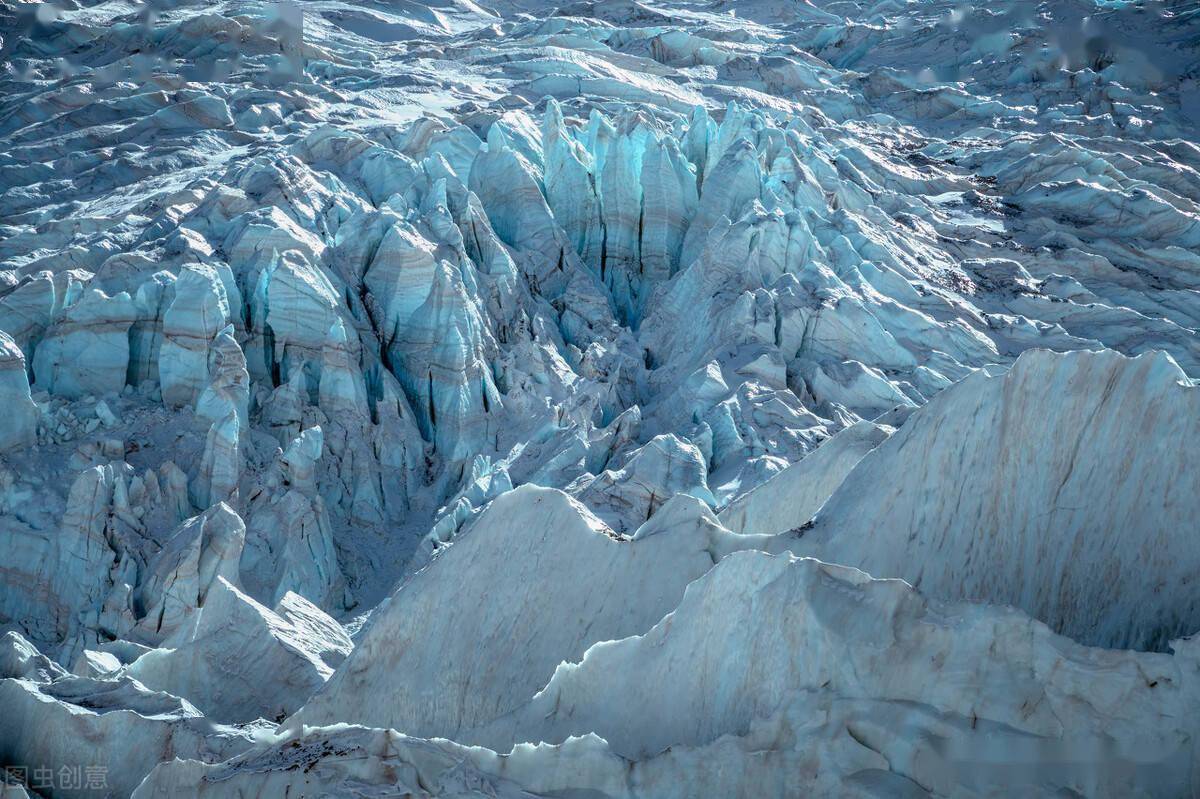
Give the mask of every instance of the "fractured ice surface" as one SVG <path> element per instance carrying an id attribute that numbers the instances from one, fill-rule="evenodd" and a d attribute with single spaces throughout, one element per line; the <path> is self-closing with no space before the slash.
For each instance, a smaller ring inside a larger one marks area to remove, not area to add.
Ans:
<path id="1" fill-rule="evenodd" d="M 218 577 L 192 625 L 163 640 L 159 648 L 141 655 L 125 672 L 150 688 L 186 697 L 209 717 L 218 722 L 248 722 L 259 718 L 280 719 L 298 707 L 308 695 L 323 683 L 353 645 L 337 623 L 294 592 L 286 594 L 273 612 L 245 595 L 223 577 Z"/>
<path id="2" fill-rule="evenodd" d="M 864 456 L 885 440 L 892 431 L 889 427 L 867 421 L 860 421 L 838 432 L 808 456 L 784 469 L 762 484 L 728 504 L 719 516 L 721 524 L 736 532 L 776 534 L 794 529 L 808 522 Z"/>
<path id="3" fill-rule="evenodd" d="M 215 767 L 182 761 L 160 766 L 141 789 L 216 796 L 231 784 L 252 791 L 303 789 L 294 763 L 324 775 L 328 786 L 344 785 L 351 773 L 361 784 L 384 786 L 415 770 L 426 785 L 450 785 L 471 773 L 470 784 L 485 792 L 513 780 L 538 796 L 584 790 L 607 796 L 692 796 L 697 783 L 722 795 L 792 795 L 797 791 L 839 796 L 1056 795 L 1067 789 L 1086 795 L 1177 795 L 1190 784 L 1196 730 L 1194 718 L 1181 709 L 1197 702 L 1195 643 L 1181 642 L 1175 655 L 1087 649 L 1055 635 L 1043 625 L 1012 609 L 928 601 L 903 582 L 876 580 L 859 571 L 804 559 L 745 552 L 730 555 L 689 587 L 677 609 L 644 635 L 594 645 L 579 663 L 563 663 L 547 686 L 520 709 L 472 735 L 504 753 L 356 727 L 310 727 Z"/>
<path id="4" fill-rule="evenodd" d="M 149 9 L 118 3 L 0 4 L 0 767 L 105 767 L 110 795 L 301 796 L 410 792 L 433 796 L 1180 795 L 1197 792 L 1197 555 L 1200 320 L 1200 15 L 1186 3 L 1065 0 L 1011 4 L 636 0 L 567 3 L 301 4 L 302 30 L 286 24 L 294 9 L 256 0 L 224 6 L 187 0 Z M 1 771 L 0 796 L 26 794 L 15 772 Z M 96 795 L 55 783 L 48 796 Z"/>

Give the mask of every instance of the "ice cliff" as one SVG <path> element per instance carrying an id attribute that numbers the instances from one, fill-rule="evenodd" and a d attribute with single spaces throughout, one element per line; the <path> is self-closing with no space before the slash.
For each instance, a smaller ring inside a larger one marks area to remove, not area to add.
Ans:
<path id="1" fill-rule="evenodd" d="M 0 792 L 18 796 L 1176 796 L 1200 793 L 1200 541 L 1200 8 L 1189 2 L 1078 0 L 983 4 L 753 0 L 322 2 L 132 2 L 0 3 Z"/>

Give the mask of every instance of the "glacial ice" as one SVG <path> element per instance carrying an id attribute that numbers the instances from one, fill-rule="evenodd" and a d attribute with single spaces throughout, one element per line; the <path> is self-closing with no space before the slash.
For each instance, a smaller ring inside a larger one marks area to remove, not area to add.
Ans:
<path id="1" fill-rule="evenodd" d="M 430 4 L 57 2 L 0 5 L 0 618 L 0 796 L 963 796 L 1180 796 L 1198 792 L 1200 455 L 1200 12 L 1187 3 L 1063 0 L 1002 4 L 726 0 L 436 1 Z M 105 776 L 101 789 L 32 777 L 89 767 Z"/>
<path id="2" fill-rule="evenodd" d="M 826 440 L 809 455 L 779 472 L 763 483 L 729 503 L 719 514 L 720 524 L 739 533 L 777 534 L 789 531 L 806 524 L 842 483 L 862 458 L 885 440 L 894 431 L 890 427 L 870 421 L 860 421 L 841 430 Z"/>
<path id="3" fill-rule="evenodd" d="M 219 575 L 192 624 L 163 639 L 159 647 L 141 655 L 123 671 L 150 689 L 185 697 L 211 720 L 224 723 L 245 723 L 260 718 L 279 720 L 296 710 L 312 692 L 324 682 L 353 646 L 339 624 L 296 593 L 286 593 L 274 611 L 259 604 Z"/>
<path id="4" fill-rule="evenodd" d="M 344 722 L 411 730 L 411 734 L 470 741 L 473 729 L 514 709 L 544 685 L 560 662 L 579 658 L 590 644 L 646 631 L 677 604 L 687 583 L 705 573 L 721 555 L 749 544 L 721 528 L 701 501 L 679 494 L 672 503 L 683 503 L 668 529 L 623 540 L 581 504 L 557 490 L 525 485 L 500 495 L 427 566 L 401 585 L 371 621 L 347 664 L 288 724 L 316 725 Z"/>
<path id="5" fill-rule="evenodd" d="M 2 400 L 9 416 L 0 432 L 0 450 L 10 450 L 26 446 L 35 442 L 39 415 L 38 409 L 31 396 L 24 354 L 11 337 L 0 331 L 0 348 L 3 360 L 0 364 L 0 378 L 3 389 Z"/>
<path id="6" fill-rule="evenodd" d="M 1190 534 L 1200 516 L 1200 496 L 1194 491 L 1197 453 L 1189 444 L 1200 432 L 1200 394 L 1169 355 L 1151 352 L 1131 359 L 1110 351 L 1057 354 L 1037 349 L 1023 354 L 1004 375 L 973 374 L 916 410 L 896 433 L 862 458 L 825 502 L 797 546 L 823 560 L 855 565 L 873 574 L 895 574 L 931 596 L 975 599 L 1014 605 L 1078 641 L 1100 646 L 1157 649 L 1200 624 L 1200 607 L 1188 587 L 1200 550 Z M 939 476 L 954 476 L 954 501 L 928 502 L 926 494 Z M 1105 486 L 1103 503 L 1094 498 L 1097 485 Z"/>

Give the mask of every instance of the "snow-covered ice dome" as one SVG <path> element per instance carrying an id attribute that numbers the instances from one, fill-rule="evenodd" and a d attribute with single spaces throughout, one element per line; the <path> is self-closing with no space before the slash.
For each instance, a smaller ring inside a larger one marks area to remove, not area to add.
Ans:
<path id="1" fill-rule="evenodd" d="M 211 797 L 1200 796 L 1200 148 L 1200 4 L 1192 0 L 1029 0 L 991 5 L 940 0 L 430 0 L 62 0 L 0 3 L 0 797 Z"/>

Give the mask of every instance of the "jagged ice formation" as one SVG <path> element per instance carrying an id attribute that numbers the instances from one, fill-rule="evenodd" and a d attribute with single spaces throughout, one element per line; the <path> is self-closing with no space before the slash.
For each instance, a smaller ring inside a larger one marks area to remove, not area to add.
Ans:
<path id="1" fill-rule="evenodd" d="M 1049 0 L 1001 4 L 714 0 L 348 2 L 344 0 L 0 3 L 0 768 L 0 796 L 984 796 L 1181 796 L 1200 792 L 1200 465 L 1200 9 L 1193 1 Z"/>

